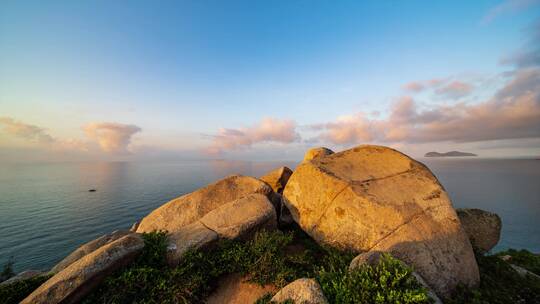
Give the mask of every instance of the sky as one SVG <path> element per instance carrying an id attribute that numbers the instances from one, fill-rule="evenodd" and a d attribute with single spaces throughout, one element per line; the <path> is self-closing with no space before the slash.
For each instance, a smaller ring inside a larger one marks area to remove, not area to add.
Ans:
<path id="1" fill-rule="evenodd" d="M 189 159 L 296 160 L 310 147 L 325 146 L 337 151 L 363 144 L 377 144 L 391 146 L 417 158 L 428 152 L 457 150 L 476 153 L 483 157 L 540 157 L 540 0 L 470 1 L 53 1 L 5 1 L 0 2 L 0 161 L 156 160 Z"/>

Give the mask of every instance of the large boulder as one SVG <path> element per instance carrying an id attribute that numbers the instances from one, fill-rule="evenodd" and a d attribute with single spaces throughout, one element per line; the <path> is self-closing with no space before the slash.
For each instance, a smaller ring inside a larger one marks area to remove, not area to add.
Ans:
<path id="1" fill-rule="evenodd" d="M 473 286 L 479 282 L 479 274 L 472 248 L 446 192 L 429 169 L 420 163 L 395 150 L 386 147 L 366 145 L 301 163 L 290 178 L 284 192 L 285 202 L 295 221 L 319 243 L 328 244 L 339 248 L 358 252 L 377 251 L 389 252 L 394 256 L 414 267 L 438 294 L 448 296 L 458 284 Z"/>
<path id="2" fill-rule="evenodd" d="M 57 264 L 51 269 L 51 273 L 55 273 L 59 272 L 67 267 L 76 261 L 99 248 L 106 244 L 110 243 L 130 233 L 129 231 L 119 230 L 120 231 L 115 231 L 109 234 L 104 235 L 81 246 Z"/>
<path id="3" fill-rule="evenodd" d="M 291 299 L 294 303 L 311 304 L 327 304 L 328 301 L 324 295 L 322 289 L 315 279 L 301 278 L 303 279 L 298 279 L 287 285 L 277 292 L 271 300 L 272 303 L 281 303 Z"/>
<path id="4" fill-rule="evenodd" d="M 209 212 L 199 220 L 193 223 L 180 228 L 169 236 L 169 241 L 167 257 L 169 264 L 174 265 L 178 264 L 186 252 L 191 249 L 198 249 L 210 246 L 219 239 L 246 239 L 252 236 L 254 232 L 263 229 L 271 230 L 276 228 L 277 224 L 276 212 L 272 204 L 265 195 L 259 194 L 252 194 L 225 204 Z"/>
<path id="5" fill-rule="evenodd" d="M 305 153 L 303 161 L 308 161 L 322 157 L 330 155 L 334 153 L 333 151 L 327 148 L 323 147 L 316 147 L 318 148 L 313 148 L 309 150 Z"/>
<path id="6" fill-rule="evenodd" d="M 462 225 L 474 248 L 483 253 L 490 251 L 494 247 L 496 246 L 500 238 L 502 223 L 500 218 L 497 214 L 479 209 L 456 209 L 457 213 Z"/>
<path id="7" fill-rule="evenodd" d="M 137 234 L 130 234 L 122 237 L 97 249 L 89 254 L 81 258 L 53 276 L 22 301 L 21 304 L 44 304 L 67 303 L 77 303 L 109 274 L 113 271 L 131 262 L 144 247 L 144 240 Z"/>
<path id="8" fill-rule="evenodd" d="M 281 194 L 286 185 L 288 180 L 292 174 L 292 170 L 287 167 L 281 167 L 270 172 L 259 178 L 263 181 L 269 184 L 275 192 Z"/>
<path id="9" fill-rule="evenodd" d="M 147 216 L 143 218 L 137 228 L 138 233 L 155 231 L 156 230 L 164 230 L 170 233 L 174 233 L 182 227 L 190 224 L 198 220 L 211 211 L 227 203 L 246 196 L 253 193 L 259 193 L 270 197 L 274 194 L 272 188 L 264 182 L 252 177 L 237 175 L 233 175 L 216 182 L 205 187 L 170 201 L 156 209 Z"/>

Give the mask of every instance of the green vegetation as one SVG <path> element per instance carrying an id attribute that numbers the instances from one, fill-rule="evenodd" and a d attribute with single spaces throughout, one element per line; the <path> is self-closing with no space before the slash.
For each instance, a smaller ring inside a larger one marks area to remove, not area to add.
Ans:
<path id="1" fill-rule="evenodd" d="M 367 303 L 373 299 L 390 303 L 428 303 L 426 293 L 412 278 L 409 269 L 390 257 L 386 257 L 381 265 L 375 268 L 366 267 L 350 273 L 347 270 L 353 255 L 328 248 L 321 248 L 303 232 L 299 228 L 284 232 L 279 231 L 271 232 L 262 231 L 256 234 L 252 240 L 246 242 L 222 240 L 210 251 L 190 251 L 176 268 L 168 267 L 165 260 L 166 234 L 162 232 L 144 234 L 146 247 L 140 257 L 130 266 L 108 277 L 101 286 L 85 299 L 85 303 L 200 303 L 208 296 L 221 276 L 238 272 L 256 284 L 272 284 L 281 287 L 299 278 L 306 277 L 313 277 L 319 280 L 330 301 L 334 303 L 352 303 L 348 298 L 361 300 Z M 271 294 L 259 299 L 258 303 L 269 303 Z"/>
<path id="2" fill-rule="evenodd" d="M 1 303 L 6 304 L 14 304 L 18 303 L 43 283 L 50 278 L 50 275 L 41 275 L 28 279 L 19 281 L 9 284 L 0 286 L 0 295 Z"/>
<path id="3" fill-rule="evenodd" d="M 529 251 L 524 249 L 520 250 L 509 249 L 509 250 L 497 253 L 498 256 L 503 256 L 507 255 L 511 256 L 511 263 L 522 267 L 540 276 L 540 255 L 533 254 Z"/>
<path id="4" fill-rule="evenodd" d="M 321 269 L 317 277 L 325 295 L 331 303 L 431 303 L 431 299 L 427 296 L 426 291 L 416 280 L 412 274 L 412 269 L 385 253 L 379 262 L 376 266 L 363 265 L 357 268 L 352 271 L 348 271 L 348 264 L 329 264 L 329 269 Z"/>
<path id="5" fill-rule="evenodd" d="M 456 291 L 455 296 L 444 303 L 456 303 L 490 304 L 507 303 L 540 303 L 540 280 L 529 276 L 525 278 L 521 277 L 508 263 L 502 260 L 497 256 L 486 256 L 478 254 L 476 258 L 479 266 L 481 283 L 479 287 L 474 289 L 460 288 Z"/>

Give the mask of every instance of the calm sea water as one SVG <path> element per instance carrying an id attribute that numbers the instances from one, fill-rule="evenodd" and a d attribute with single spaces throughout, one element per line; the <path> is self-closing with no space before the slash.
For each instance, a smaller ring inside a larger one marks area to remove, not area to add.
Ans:
<path id="1" fill-rule="evenodd" d="M 294 168 L 294 162 L 184 161 L 165 163 L 130 163 L 124 162 L 88 163 L 22 164 L 0 165 L 0 266 L 13 256 L 17 272 L 26 269 L 48 269 L 80 245 L 101 235 L 115 230 L 129 228 L 131 224 L 168 200 L 189 192 L 232 173 L 258 176 L 283 164 Z M 450 194 L 456 207 L 475 207 L 490 210 L 499 214 L 503 220 L 502 239 L 496 249 L 525 248 L 540 253 L 540 161 L 530 160 L 435 159 L 422 159 L 437 176 Z M 97 192 L 87 192 L 94 187 Z"/>

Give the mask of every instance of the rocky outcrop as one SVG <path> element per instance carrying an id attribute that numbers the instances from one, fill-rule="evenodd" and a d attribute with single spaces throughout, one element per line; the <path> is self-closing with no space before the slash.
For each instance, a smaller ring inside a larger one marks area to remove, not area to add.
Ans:
<path id="1" fill-rule="evenodd" d="M 496 246 L 500 238 L 502 225 L 502 221 L 498 215 L 481 209 L 456 209 L 457 213 L 462 225 L 474 248 L 483 253 L 490 251 L 492 248 Z"/>
<path id="2" fill-rule="evenodd" d="M 108 243 L 76 261 L 56 274 L 48 280 L 21 302 L 23 304 L 43 304 L 66 303 L 77 303 L 94 287 L 98 285 L 106 276 L 116 269 L 125 265 L 134 259 L 139 252 L 144 248 L 144 240 L 138 234 L 128 234 L 112 242 Z"/>
<path id="3" fill-rule="evenodd" d="M 130 233 L 129 231 L 119 230 L 121 231 L 115 231 L 109 234 L 104 235 L 81 246 L 61 261 L 51 269 L 51 273 L 56 273 L 61 271 L 76 261 L 92 252 L 106 244 L 110 243 Z"/>
<path id="4" fill-rule="evenodd" d="M 358 252 L 381 251 L 390 253 L 413 267 L 439 295 L 447 296 L 459 284 L 473 286 L 479 282 L 479 272 L 470 243 L 461 226 L 460 222 L 444 189 L 430 171 L 422 164 L 393 149 L 379 146 L 360 146 L 352 149 L 303 162 L 298 166 L 288 182 L 284 192 L 285 202 L 295 221 L 310 235 L 320 243 Z"/>
<path id="5" fill-rule="evenodd" d="M 190 224 L 200 219 L 211 211 L 227 203 L 254 193 L 259 193 L 271 197 L 273 193 L 272 188 L 264 182 L 252 177 L 237 175 L 233 175 L 195 191 L 170 201 L 158 208 L 142 219 L 137 229 L 138 233 L 155 231 L 156 230 L 164 230 L 170 233 L 175 233 L 182 227 Z"/>
<path id="6" fill-rule="evenodd" d="M 322 291 L 321 286 L 313 279 L 303 278 L 294 281 L 283 288 L 275 294 L 271 301 L 272 302 L 281 303 L 287 300 L 291 300 L 295 303 L 310 304 L 327 304 L 328 302 Z"/>
<path id="7" fill-rule="evenodd" d="M 349 270 L 351 271 L 363 265 L 369 265 L 373 267 L 377 267 L 383 255 L 383 253 L 379 251 L 372 251 L 360 254 L 354 258 L 351 262 L 349 266 Z M 415 278 L 417 282 L 423 286 L 427 291 L 427 295 L 432 299 L 434 304 L 441 304 L 443 303 L 437 295 L 433 292 L 431 288 L 421 276 L 416 272 L 411 273 Z"/>
<path id="8" fill-rule="evenodd" d="M 265 195 L 259 194 L 251 194 L 247 196 L 225 204 L 213 210 L 208 213 L 198 221 L 181 228 L 174 233 L 170 235 L 167 256 L 169 264 L 173 265 L 177 264 L 185 253 L 190 249 L 197 249 L 211 246 L 213 242 L 220 238 L 225 239 L 247 239 L 256 231 L 262 229 L 272 230 L 276 228 L 277 224 L 277 219 L 274 207 Z"/>
<path id="9" fill-rule="evenodd" d="M 330 155 L 334 153 L 333 151 L 327 148 L 323 147 L 319 147 L 317 148 L 313 148 L 309 150 L 305 153 L 303 161 L 308 161 L 322 157 Z"/>

